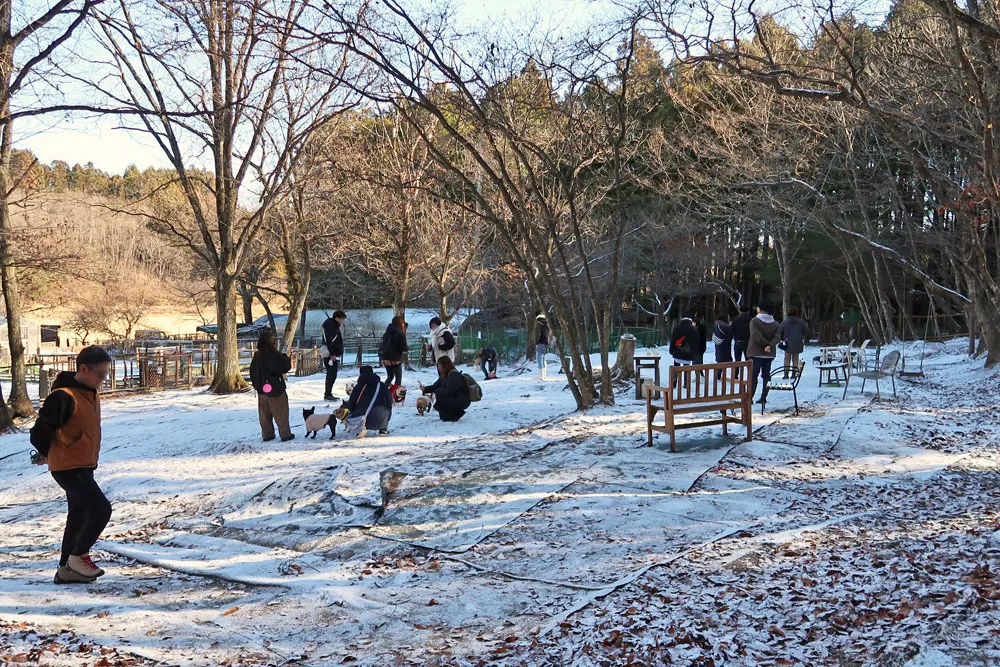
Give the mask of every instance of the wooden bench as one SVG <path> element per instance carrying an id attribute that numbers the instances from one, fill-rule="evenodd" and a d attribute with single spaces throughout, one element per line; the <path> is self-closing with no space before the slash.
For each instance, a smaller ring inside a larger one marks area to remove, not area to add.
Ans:
<path id="1" fill-rule="evenodd" d="M 670 452 L 676 452 L 675 430 L 707 426 L 723 425 L 723 435 L 728 435 L 728 427 L 730 423 L 746 426 L 747 441 L 752 439 L 751 377 L 752 361 L 742 362 L 679 366 L 670 367 L 668 373 L 668 387 L 661 387 L 645 384 L 648 446 L 653 446 L 653 431 L 669 434 L 670 438 Z M 675 423 L 678 415 L 715 412 L 721 414 L 720 418 L 680 424 Z M 655 423 L 656 414 L 661 410 L 664 414 L 664 424 Z M 662 396 L 663 404 L 654 403 L 654 395 Z M 739 416 L 729 414 L 730 410 L 739 412 Z"/>

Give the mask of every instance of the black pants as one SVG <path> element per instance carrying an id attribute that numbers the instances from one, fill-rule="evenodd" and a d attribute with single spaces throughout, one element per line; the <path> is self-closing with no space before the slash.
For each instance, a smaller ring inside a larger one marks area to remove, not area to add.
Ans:
<path id="1" fill-rule="evenodd" d="M 50 474 L 66 493 L 68 504 L 68 515 L 62 542 L 60 566 L 66 565 L 70 555 L 80 556 L 87 554 L 98 539 L 111 517 L 112 507 L 95 480 L 93 469 L 80 468 L 66 471 L 54 471 Z"/>
<path id="2" fill-rule="evenodd" d="M 495 375 L 497 368 L 497 358 L 490 358 L 482 361 L 482 369 L 484 373 L 484 379 L 490 379 L 491 375 Z"/>
<path id="3" fill-rule="evenodd" d="M 391 385 L 395 384 L 402 385 L 402 363 L 391 366 L 384 366 L 387 374 L 386 385 Z"/>
<path id="4" fill-rule="evenodd" d="M 765 401 L 768 393 L 768 389 L 766 383 L 770 375 L 774 358 L 768 357 L 754 357 L 752 360 L 753 364 L 752 377 L 752 396 L 756 394 L 756 390 L 758 383 L 758 375 L 765 383 L 761 396 L 761 401 Z"/>
<path id="5" fill-rule="evenodd" d="M 335 360 L 331 357 L 325 361 L 326 369 L 325 392 L 324 396 L 328 396 L 332 395 L 332 390 L 338 376 L 339 365 L 339 361 Z"/>
<path id="6" fill-rule="evenodd" d="M 438 411 L 441 421 L 448 422 L 457 422 L 465 413 L 465 409 L 455 406 L 435 402 L 434 409 Z"/>
<path id="7" fill-rule="evenodd" d="M 746 354 L 748 341 L 734 340 L 733 343 L 734 355 L 733 353 L 734 361 L 738 362 L 745 359 L 749 359 Z"/>

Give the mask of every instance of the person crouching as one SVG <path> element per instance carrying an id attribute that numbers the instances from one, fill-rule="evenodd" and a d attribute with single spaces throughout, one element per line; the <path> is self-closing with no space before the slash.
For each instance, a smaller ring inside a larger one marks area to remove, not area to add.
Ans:
<path id="1" fill-rule="evenodd" d="M 388 434 L 388 425 L 392 415 L 393 399 L 388 389 L 382 382 L 380 377 L 375 372 L 372 366 L 362 366 L 357 382 L 345 405 L 349 412 L 348 419 L 363 417 L 363 424 L 358 433 L 358 437 L 363 437 L 367 431 L 377 430 L 380 435 Z"/>
<path id="2" fill-rule="evenodd" d="M 30 441 L 43 457 L 37 463 L 47 463 L 51 475 L 67 495 L 68 513 L 63 536 L 59 566 L 54 578 L 55 584 L 91 583 L 106 572 L 94 564 L 89 553 L 111 518 L 112 506 L 93 477 L 98 464 L 101 441 L 101 416 L 99 391 L 110 370 L 111 358 L 105 350 L 96 346 L 88 346 L 77 355 L 77 372 L 64 371 L 57 376 L 30 432 Z"/>
<path id="3" fill-rule="evenodd" d="M 437 362 L 439 378 L 436 382 L 427 387 L 420 386 L 423 394 L 435 394 L 435 400 L 433 409 L 437 410 L 442 421 L 449 422 L 458 421 L 465 413 L 471 403 L 468 383 L 461 372 L 457 370 L 452 360 L 448 357 L 440 357 Z"/>

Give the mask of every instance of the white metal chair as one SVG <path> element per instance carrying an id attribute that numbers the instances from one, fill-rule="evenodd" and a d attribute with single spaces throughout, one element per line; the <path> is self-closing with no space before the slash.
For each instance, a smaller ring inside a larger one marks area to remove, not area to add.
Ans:
<path id="1" fill-rule="evenodd" d="M 867 370 L 867 349 L 872 339 L 865 339 L 858 350 L 854 357 L 855 368 L 859 371 Z"/>
<path id="2" fill-rule="evenodd" d="M 864 393 L 865 385 L 867 381 L 874 380 L 876 384 L 877 394 L 876 398 L 880 401 L 880 388 L 879 381 L 887 377 L 892 379 L 893 395 L 896 396 L 895 378 L 901 355 L 899 351 L 894 350 L 886 355 L 883 359 L 878 369 L 861 371 L 853 376 L 862 379 L 862 385 L 861 392 Z M 843 398 L 846 398 L 847 391 L 849 386 L 849 380 L 845 385 Z"/>

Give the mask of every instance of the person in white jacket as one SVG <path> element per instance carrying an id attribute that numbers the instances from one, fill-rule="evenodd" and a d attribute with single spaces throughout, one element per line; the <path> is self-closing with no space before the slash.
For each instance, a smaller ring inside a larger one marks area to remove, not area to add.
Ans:
<path id="1" fill-rule="evenodd" d="M 439 358 L 446 356 L 454 362 L 457 357 L 456 353 L 457 341 L 449 327 L 438 317 L 435 317 L 430 320 L 430 334 L 428 347 L 433 357 L 435 364 Z"/>

